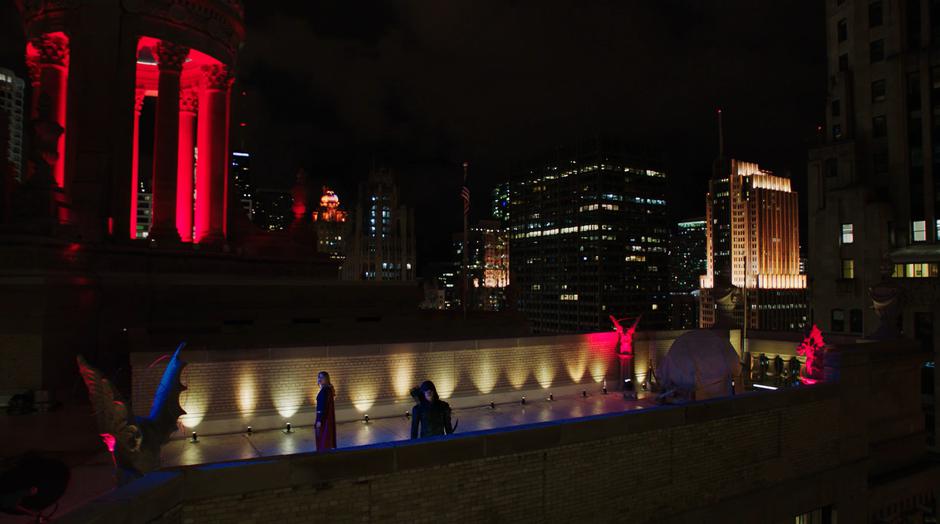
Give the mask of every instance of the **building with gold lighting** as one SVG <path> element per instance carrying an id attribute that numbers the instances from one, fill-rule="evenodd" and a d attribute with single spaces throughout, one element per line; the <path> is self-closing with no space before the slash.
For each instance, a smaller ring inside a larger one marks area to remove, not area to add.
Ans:
<path id="1" fill-rule="evenodd" d="M 312 212 L 311 218 L 314 224 L 317 235 L 317 252 L 329 254 L 334 259 L 341 260 L 345 259 L 345 241 L 344 243 L 347 214 L 344 210 L 340 209 L 340 200 L 337 194 L 325 185 L 319 203 L 319 207 Z"/>
<path id="2" fill-rule="evenodd" d="M 755 163 L 719 159 L 706 199 L 706 273 L 701 277 L 700 327 L 712 327 L 718 322 L 719 301 L 728 300 L 733 304 L 733 318 L 736 325 L 768 330 L 800 330 L 807 322 L 806 299 L 806 276 L 800 273 L 798 195 L 792 189 L 790 179 L 774 175 Z"/>
<path id="3" fill-rule="evenodd" d="M 499 311 L 506 308 L 506 289 L 509 284 L 509 230 L 497 220 L 482 220 L 469 228 L 467 248 L 468 252 L 467 283 L 467 292 L 468 310 Z M 461 264 L 463 244 L 463 234 L 453 235 L 454 255 L 457 266 L 457 282 L 459 287 L 463 281 Z M 460 307 L 462 289 L 457 289 L 455 293 L 456 307 Z"/>

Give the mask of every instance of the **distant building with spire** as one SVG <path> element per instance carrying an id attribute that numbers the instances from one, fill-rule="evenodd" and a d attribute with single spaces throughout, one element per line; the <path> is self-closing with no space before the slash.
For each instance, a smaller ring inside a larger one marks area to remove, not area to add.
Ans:
<path id="1" fill-rule="evenodd" d="M 700 327 L 713 327 L 718 321 L 718 304 L 723 298 L 734 302 L 733 319 L 737 325 L 753 329 L 780 330 L 802 329 L 807 323 L 806 292 L 806 275 L 800 273 L 798 194 L 792 190 L 790 178 L 776 176 L 754 163 L 735 160 L 725 161 L 722 154 L 716 164 L 716 169 L 706 197 L 706 273 L 701 277 Z"/>

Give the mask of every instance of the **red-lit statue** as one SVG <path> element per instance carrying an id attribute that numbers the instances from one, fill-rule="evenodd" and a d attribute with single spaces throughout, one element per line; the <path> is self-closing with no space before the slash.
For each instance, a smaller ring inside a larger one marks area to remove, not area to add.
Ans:
<path id="1" fill-rule="evenodd" d="M 624 399 L 637 399 L 637 393 L 635 383 L 635 371 L 633 339 L 638 323 L 642 317 L 642 315 L 636 318 L 630 327 L 625 330 L 621 322 L 627 318 L 618 319 L 611 315 L 609 317 L 618 335 L 618 355 L 620 363 L 620 379 L 623 390 Z"/>
<path id="2" fill-rule="evenodd" d="M 823 379 L 824 369 L 824 361 L 825 343 L 820 331 L 816 325 L 813 325 L 809 334 L 800 345 L 797 349 L 798 354 L 806 357 L 804 368 L 799 379 L 805 384 L 813 384 Z"/>
<path id="3" fill-rule="evenodd" d="M 629 319 L 629 317 L 618 319 L 611 315 L 609 317 L 613 324 L 618 335 L 618 350 L 620 354 L 633 355 L 633 339 L 638 323 L 642 317 L 642 315 L 638 316 L 627 330 L 624 331 L 621 321 Z"/>
<path id="4" fill-rule="evenodd" d="M 183 342 L 176 350 L 169 362 L 158 387 L 149 416 L 145 417 L 131 416 L 126 404 L 112 382 L 103 376 L 101 372 L 89 364 L 80 354 L 77 358 L 78 366 L 89 393 L 89 397 L 96 417 L 99 434 L 111 454 L 117 472 L 118 482 L 122 484 L 160 467 L 160 449 L 178 428 L 177 419 L 186 413 L 180 406 L 179 395 L 187 388 L 181 384 L 180 377 L 185 364 L 179 358 L 179 352 L 185 344 Z"/>

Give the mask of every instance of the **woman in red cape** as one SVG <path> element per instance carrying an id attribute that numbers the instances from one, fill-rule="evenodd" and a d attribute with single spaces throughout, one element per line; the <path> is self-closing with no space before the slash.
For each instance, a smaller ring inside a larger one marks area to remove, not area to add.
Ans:
<path id="1" fill-rule="evenodd" d="M 317 451 L 323 451 L 336 448 L 336 425 L 334 403 L 334 390 L 330 381 L 329 372 L 322 371 L 318 373 L 317 382 L 320 388 L 316 401 L 316 412 L 315 433 L 316 447 Z"/>

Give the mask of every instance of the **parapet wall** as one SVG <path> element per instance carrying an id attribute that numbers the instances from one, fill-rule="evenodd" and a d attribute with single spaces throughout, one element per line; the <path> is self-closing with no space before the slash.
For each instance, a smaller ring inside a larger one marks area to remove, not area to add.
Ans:
<path id="1" fill-rule="evenodd" d="M 319 346 L 254 350 L 185 351 L 181 354 L 188 364 L 181 379 L 188 389 L 181 398 L 186 414 L 182 423 L 203 433 L 238 431 L 248 424 L 257 429 L 282 426 L 285 421 L 294 419 L 294 425 L 313 423 L 312 411 L 317 391 L 316 376 L 321 369 L 329 372 L 336 389 L 337 416 L 341 420 L 357 419 L 368 413 L 371 417 L 397 415 L 412 406 L 409 390 L 427 378 L 435 382 L 440 395 L 459 408 L 464 402 L 482 403 L 513 399 L 525 394 L 557 394 L 574 389 L 600 390 L 606 381 L 613 390 L 619 380 L 619 366 L 616 355 L 617 335 L 613 332 L 580 335 L 357 346 Z M 134 412 L 147 414 L 166 362 L 151 365 L 160 354 L 140 353 L 132 355 Z M 669 338 L 645 337 L 642 346 L 658 345 L 668 347 L 677 332 L 664 332 Z"/>
<path id="2" fill-rule="evenodd" d="M 797 390 L 753 394 L 684 406 L 664 407 L 566 422 L 539 424 L 511 431 L 485 431 L 419 443 L 403 442 L 323 454 L 299 455 L 162 472 L 137 482 L 137 490 L 122 489 L 65 518 L 77 522 L 120 522 L 130 514 L 143 521 L 167 523 L 251 520 L 261 521 L 410 522 L 434 515 L 435 520 L 454 522 L 560 522 L 667 521 L 680 515 L 704 511 L 691 521 L 720 521 L 732 514 L 746 522 L 772 522 L 768 515 L 797 515 L 833 502 L 840 482 L 853 475 L 857 485 L 864 472 L 839 467 L 838 390 L 831 386 L 819 386 Z M 761 496 L 768 488 L 791 482 L 787 496 Z M 762 502 L 743 505 L 737 499 L 750 492 Z"/>
<path id="3" fill-rule="evenodd" d="M 397 442 L 311 454 L 302 454 L 158 471 L 119 489 L 60 519 L 63 523 L 186 522 L 285 521 L 371 522 L 436 520 L 462 522 L 792 522 L 794 517 L 825 508 L 835 509 L 841 522 L 891 521 L 902 512 L 928 505 L 936 511 L 940 468 L 926 457 L 918 380 L 923 354 L 911 340 L 835 345 L 825 357 L 825 382 L 810 386 L 747 393 L 719 399 L 510 428 L 464 433 L 440 439 Z M 594 342 L 604 356 L 608 334 L 554 338 L 562 355 L 590 351 Z M 546 339 L 530 339 L 532 348 L 544 347 Z M 538 350 L 515 344 L 523 356 Z"/>
<path id="4" fill-rule="evenodd" d="M 619 389 L 620 372 L 615 331 L 575 335 L 371 345 L 341 345 L 241 350 L 184 350 L 182 357 L 188 364 L 183 373 L 183 383 L 188 387 L 181 400 L 187 415 L 182 418 L 183 427 L 206 434 L 242 431 L 247 424 L 256 429 L 281 427 L 288 420 L 296 426 L 312 423 L 318 371 L 328 371 L 336 388 L 337 418 L 342 421 L 359 419 L 365 414 L 375 417 L 399 415 L 411 407 L 410 389 L 428 378 L 435 383 L 441 396 L 457 407 L 518 400 L 523 395 L 565 394 L 583 390 L 598 391 L 606 384 L 611 391 Z M 158 353 L 136 353 L 132 354 L 134 411 L 142 416 L 148 412 L 165 364 Z M 653 331 L 638 333 L 634 341 L 635 384 L 642 384 L 682 331 Z M 794 342 L 750 339 L 751 352 L 766 351 L 772 356 L 789 348 L 793 354 Z"/>

